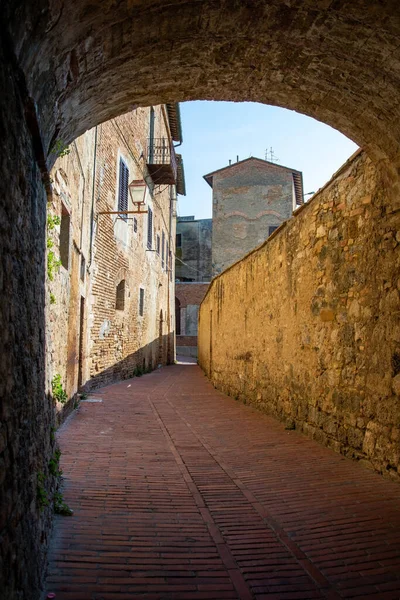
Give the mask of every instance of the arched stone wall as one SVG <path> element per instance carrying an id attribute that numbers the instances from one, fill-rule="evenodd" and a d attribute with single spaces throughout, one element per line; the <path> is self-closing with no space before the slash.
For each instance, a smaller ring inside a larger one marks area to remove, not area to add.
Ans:
<path id="1" fill-rule="evenodd" d="M 400 10 L 396 0 L 239 0 L 170 1 L 154 0 L 83 0 L 67 3 L 62 0 L 3 0 L 0 30 L 0 127 L 2 150 L 0 163 L 1 285 L 2 295 L 0 341 L 2 349 L 2 426 L 0 433 L 2 503 L 0 552 L 3 563 L 2 599 L 36 599 L 43 571 L 50 510 L 40 512 L 37 499 L 37 474 L 46 466 L 51 454 L 52 405 L 44 395 L 44 298 L 45 190 L 39 175 L 49 190 L 48 170 L 57 156 L 51 151 L 56 141 L 67 144 L 88 128 L 137 106 L 195 99 L 265 102 L 300 111 L 335 127 L 364 147 L 370 156 L 386 164 L 392 193 L 398 194 L 400 119 L 399 87 L 400 77 Z"/>
<path id="2" fill-rule="evenodd" d="M 193 99 L 256 101 L 282 106 L 310 115 L 335 127 L 378 157 L 387 157 L 398 162 L 398 140 L 400 136 L 400 108 L 398 100 L 400 73 L 400 9 L 394 0 L 377 3 L 369 0 L 221 0 L 189 1 L 131 0 L 123 3 L 112 0 L 65 3 L 60 0 L 7 0 L 6 7 L 15 59 L 26 79 L 27 90 L 36 106 L 45 150 L 55 138 L 68 142 L 89 127 L 130 109 L 134 105 Z"/>

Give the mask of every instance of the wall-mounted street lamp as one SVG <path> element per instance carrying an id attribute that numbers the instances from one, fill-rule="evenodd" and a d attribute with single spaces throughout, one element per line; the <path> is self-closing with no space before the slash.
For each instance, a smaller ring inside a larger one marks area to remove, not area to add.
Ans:
<path id="1" fill-rule="evenodd" d="M 133 205 L 136 205 L 136 210 L 129 210 L 103 211 L 99 211 L 98 215 L 102 215 L 104 214 L 111 215 L 115 214 L 119 215 L 140 214 L 145 214 L 149 211 L 141 209 L 145 206 L 145 199 L 147 187 L 145 180 L 133 180 L 128 186 L 128 188 L 131 199 Z"/>
<path id="2" fill-rule="evenodd" d="M 138 213 L 147 212 L 140 209 L 145 205 L 145 200 L 147 188 L 147 183 L 143 180 L 133 180 L 128 186 L 128 187 L 133 205 L 137 205 Z"/>

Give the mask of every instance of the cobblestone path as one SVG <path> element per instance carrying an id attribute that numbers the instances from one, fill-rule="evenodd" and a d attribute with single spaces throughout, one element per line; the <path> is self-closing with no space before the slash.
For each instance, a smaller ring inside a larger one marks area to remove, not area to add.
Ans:
<path id="1" fill-rule="evenodd" d="M 74 517 L 57 517 L 51 547 L 46 592 L 56 592 L 56 600 L 176 600 L 231 599 L 286 600 L 324 598 L 400 599 L 400 487 L 294 432 L 285 430 L 282 424 L 215 391 L 196 365 L 176 365 L 99 390 L 88 397 L 102 402 L 83 402 L 77 412 L 59 429 L 65 498 L 74 511 Z"/>

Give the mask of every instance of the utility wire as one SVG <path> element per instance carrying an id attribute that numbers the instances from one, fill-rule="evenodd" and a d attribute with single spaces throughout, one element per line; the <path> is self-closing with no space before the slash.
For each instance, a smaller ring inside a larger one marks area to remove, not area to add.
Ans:
<path id="1" fill-rule="evenodd" d="M 203 278 L 206 277 L 203 272 L 193 267 L 192 267 L 183 261 L 177 256 L 175 254 L 175 260 L 177 260 L 183 265 L 187 267 L 187 268 L 200 274 Z"/>

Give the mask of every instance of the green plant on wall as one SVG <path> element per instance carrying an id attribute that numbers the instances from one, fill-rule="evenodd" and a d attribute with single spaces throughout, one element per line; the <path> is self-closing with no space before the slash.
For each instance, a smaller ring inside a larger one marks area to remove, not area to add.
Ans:
<path id="1" fill-rule="evenodd" d="M 60 490 L 62 471 L 60 464 L 61 451 L 57 446 L 53 455 L 48 464 L 48 478 L 41 470 L 37 474 L 37 501 L 39 509 L 41 512 L 52 504 L 53 509 L 56 514 L 71 516 L 73 512 L 64 500 L 62 492 Z M 52 443 L 55 439 L 55 429 L 51 428 L 50 436 Z M 55 490 L 51 499 L 46 487 L 50 487 Z"/>
<path id="2" fill-rule="evenodd" d="M 52 293 L 50 293 L 50 304 L 54 305 L 55 303 L 56 305 L 56 298 L 54 294 Z"/>
<path id="3" fill-rule="evenodd" d="M 48 231 L 54 230 L 55 226 L 59 226 L 61 224 L 61 220 L 59 216 L 55 215 L 48 214 L 47 219 L 47 227 Z"/>
<path id="4" fill-rule="evenodd" d="M 54 400 L 63 404 L 67 401 L 68 397 L 66 392 L 65 391 L 62 386 L 61 378 L 61 374 L 56 374 L 53 378 L 51 383 L 53 396 Z"/>
<path id="5" fill-rule="evenodd" d="M 54 281 L 54 275 L 59 269 L 61 265 L 61 261 L 57 259 L 55 254 L 53 250 L 54 244 L 53 240 L 49 236 L 47 239 L 47 251 L 48 249 L 47 258 L 47 274 L 50 281 Z M 50 233 L 56 226 L 60 225 L 61 221 L 60 216 L 48 214 L 47 219 L 47 229 Z M 55 303 L 55 296 L 50 294 L 50 303 L 53 304 Z M 53 302 L 52 297 L 54 300 Z"/>
<path id="6" fill-rule="evenodd" d="M 57 139 L 54 144 L 54 146 L 52 150 L 52 153 L 56 154 L 59 158 L 66 156 L 71 152 L 70 148 L 60 139 Z"/>
<path id="7" fill-rule="evenodd" d="M 53 456 L 50 460 L 48 465 L 49 471 L 50 474 L 55 477 L 61 477 L 62 473 L 59 463 L 61 455 L 61 451 L 57 447 L 56 449 Z"/>
<path id="8" fill-rule="evenodd" d="M 69 507 L 65 501 L 61 492 L 60 491 L 56 491 L 53 498 L 53 505 L 54 511 L 56 514 L 60 514 L 66 516 L 72 516 L 73 514 L 73 510 Z"/>
<path id="9" fill-rule="evenodd" d="M 43 472 L 39 471 L 37 474 L 37 498 L 38 504 L 40 511 L 43 511 L 46 506 L 49 506 L 50 503 L 46 492 L 45 485 L 46 478 Z"/>
<path id="10" fill-rule="evenodd" d="M 47 257 L 47 274 L 50 281 L 54 281 L 54 275 L 58 270 L 61 265 L 61 260 L 57 259 L 53 250 L 49 249 Z M 50 248 L 53 246 L 53 242 L 49 239 L 48 242 L 47 247 Z M 51 242 L 51 244 L 49 247 L 49 242 Z"/>

